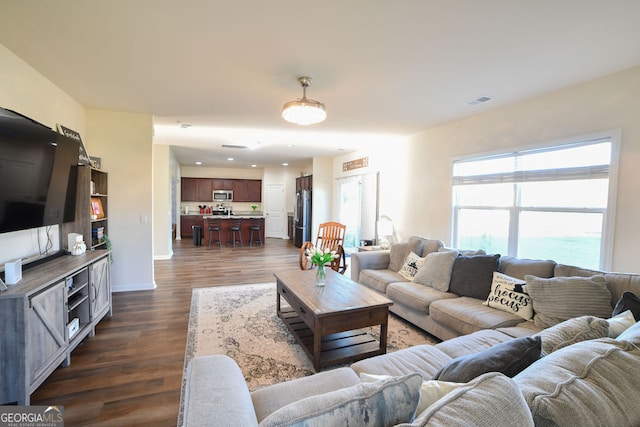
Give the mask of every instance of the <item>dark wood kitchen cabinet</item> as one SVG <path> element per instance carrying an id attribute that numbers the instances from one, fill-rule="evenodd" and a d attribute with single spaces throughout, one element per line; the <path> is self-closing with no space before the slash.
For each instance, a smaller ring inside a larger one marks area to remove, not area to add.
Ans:
<path id="1" fill-rule="evenodd" d="M 235 180 L 229 179 L 225 179 L 215 178 L 212 180 L 213 190 L 233 190 L 233 181 Z"/>
<path id="2" fill-rule="evenodd" d="M 234 202 L 261 202 L 262 186 L 262 180 L 241 179 L 233 180 Z"/>
<path id="3" fill-rule="evenodd" d="M 180 220 L 180 232 L 181 238 L 192 238 L 193 235 L 192 226 L 197 225 L 203 226 L 204 224 L 202 215 L 181 215 Z"/>
<path id="4" fill-rule="evenodd" d="M 296 179 L 296 191 L 303 190 L 311 190 L 313 185 L 313 177 L 312 175 L 309 175 L 297 178 Z"/>
<path id="5" fill-rule="evenodd" d="M 213 180 L 208 178 L 198 178 L 197 187 L 197 202 L 211 203 L 213 200 L 212 192 L 213 190 Z"/>
<path id="6" fill-rule="evenodd" d="M 197 178 L 184 178 L 184 176 L 181 180 L 181 200 L 186 201 L 197 202 Z"/>

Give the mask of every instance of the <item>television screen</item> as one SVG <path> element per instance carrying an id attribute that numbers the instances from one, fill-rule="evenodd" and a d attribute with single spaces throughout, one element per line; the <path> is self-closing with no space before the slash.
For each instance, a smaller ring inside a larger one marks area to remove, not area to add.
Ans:
<path id="1" fill-rule="evenodd" d="M 78 142 L 58 134 L 49 128 L 19 114 L 0 108 L 0 233 L 58 224 L 74 220 L 79 146 Z"/>

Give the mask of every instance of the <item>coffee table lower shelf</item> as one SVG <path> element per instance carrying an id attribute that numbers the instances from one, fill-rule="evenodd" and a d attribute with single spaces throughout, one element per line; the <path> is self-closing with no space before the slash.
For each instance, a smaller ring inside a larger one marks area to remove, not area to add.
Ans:
<path id="1" fill-rule="evenodd" d="M 372 336 L 365 328 L 346 331 L 328 334 L 321 337 L 321 350 L 319 367 L 314 365 L 315 370 L 318 371 L 323 367 L 361 360 L 370 357 L 386 353 L 386 349 L 381 349 L 379 340 Z M 287 307 L 282 307 L 279 315 L 297 341 L 309 355 L 312 361 L 314 360 L 314 333 L 304 322 L 294 309 Z"/>

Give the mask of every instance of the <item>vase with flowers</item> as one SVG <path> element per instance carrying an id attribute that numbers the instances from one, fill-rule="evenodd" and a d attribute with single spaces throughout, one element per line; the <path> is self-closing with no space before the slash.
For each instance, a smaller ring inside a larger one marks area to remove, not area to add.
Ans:
<path id="1" fill-rule="evenodd" d="M 312 264 L 317 266 L 316 277 L 316 286 L 322 287 L 326 285 L 326 277 L 325 264 L 331 262 L 339 257 L 335 250 L 331 250 L 327 249 L 324 250 L 316 248 L 310 248 L 306 250 L 308 259 Z"/>

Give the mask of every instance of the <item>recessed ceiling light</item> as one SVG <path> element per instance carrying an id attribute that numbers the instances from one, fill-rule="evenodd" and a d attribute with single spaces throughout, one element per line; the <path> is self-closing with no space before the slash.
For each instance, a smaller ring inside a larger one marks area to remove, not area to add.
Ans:
<path id="1" fill-rule="evenodd" d="M 202 165 L 202 162 L 198 161 L 196 161 L 195 164 L 198 165 Z"/>
<path id="2" fill-rule="evenodd" d="M 228 157 L 227 159 L 228 161 L 232 161 L 235 159 L 232 157 Z"/>
<path id="3" fill-rule="evenodd" d="M 288 166 L 288 163 L 284 162 L 283 164 L 282 162 L 282 166 Z"/>
<path id="4" fill-rule="evenodd" d="M 251 167 L 254 168 L 258 166 L 256 164 L 252 164 Z"/>

